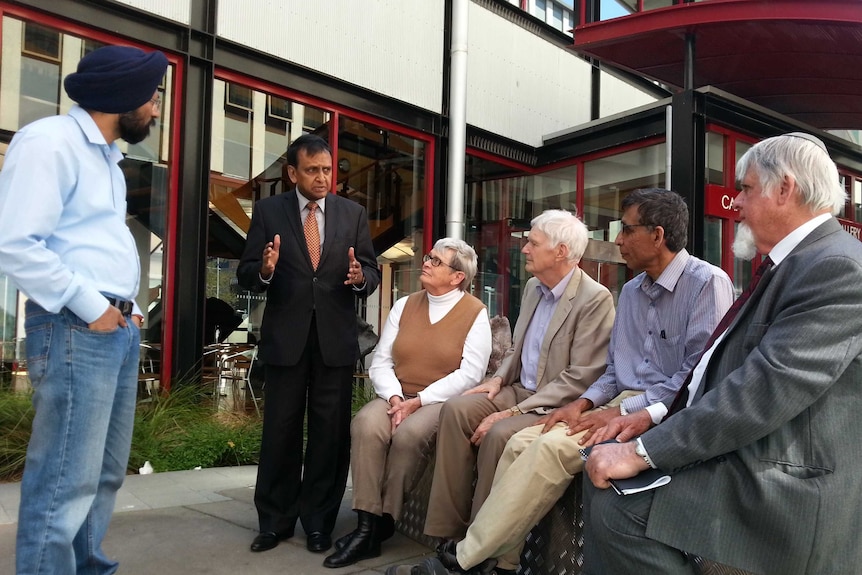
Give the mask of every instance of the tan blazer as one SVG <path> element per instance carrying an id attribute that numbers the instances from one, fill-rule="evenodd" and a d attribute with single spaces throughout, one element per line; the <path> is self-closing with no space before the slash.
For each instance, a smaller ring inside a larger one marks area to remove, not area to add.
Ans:
<path id="1" fill-rule="evenodd" d="M 609 290 L 594 280 L 580 268 L 576 268 L 552 316 L 542 345 L 538 368 L 536 393 L 518 404 L 521 410 L 544 413 L 577 399 L 605 370 L 608 344 L 615 315 L 613 300 Z M 526 331 L 539 302 L 537 287 L 541 282 L 532 277 L 526 284 L 519 317 L 514 328 L 513 344 L 494 376 L 502 377 L 504 387 L 520 381 L 521 357 Z"/>

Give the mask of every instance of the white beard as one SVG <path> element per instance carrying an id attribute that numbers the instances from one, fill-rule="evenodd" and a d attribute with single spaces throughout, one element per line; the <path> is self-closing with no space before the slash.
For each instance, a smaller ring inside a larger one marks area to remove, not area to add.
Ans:
<path id="1" fill-rule="evenodd" d="M 749 226 L 743 222 L 738 226 L 732 247 L 735 257 L 740 259 L 749 261 L 753 259 L 757 253 L 755 241 L 753 234 Z"/>

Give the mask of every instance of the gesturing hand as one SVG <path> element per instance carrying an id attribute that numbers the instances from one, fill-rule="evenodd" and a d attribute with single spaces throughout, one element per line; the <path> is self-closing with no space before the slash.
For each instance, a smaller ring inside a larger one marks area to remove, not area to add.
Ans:
<path id="1" fill-rule="evenodd" d="M 364 275 L 361 264 L 355 257 L 354 247 L 350 247 L 348 250 L 349 263 L 346 282 L 345 280 L 344 285 L 362 285 L 365 281 Z"/>
<path id="2" fill-rule="evenodd" d="M 279 258 L 280 246 L 280 234 L 275 234 L 272 242 L 268 242 L 263 250 L 262 259 L 262 264 L 260 274 L 262 278 L 269 279 L 273 274 Z"/>

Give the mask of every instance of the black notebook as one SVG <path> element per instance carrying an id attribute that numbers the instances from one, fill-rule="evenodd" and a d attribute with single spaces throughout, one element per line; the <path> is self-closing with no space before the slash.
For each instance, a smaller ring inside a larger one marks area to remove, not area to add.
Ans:
<path id="1" fill-rule="evenodd" d="M 671 481 L 671 476 L 658 469 L 650 468 L 633 477 L 624 479 L 610 479 L 609 482 L 617 494 L 622 495 L 628 495 L 645 491 L 663 486 Z M 580 449 L 581 457 L 586 461 L 593 446 L 591 446 Z M 611 440 L 604 443 L 616 442 L 615 440 Z"/>

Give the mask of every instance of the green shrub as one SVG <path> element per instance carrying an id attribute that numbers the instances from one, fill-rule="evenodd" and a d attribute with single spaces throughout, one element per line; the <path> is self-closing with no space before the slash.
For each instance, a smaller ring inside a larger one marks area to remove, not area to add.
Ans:
<path id="1" fill-rule="evenodd" d="M 34 415 L 29 394 L 14 392 L 8 389 L 3 389 L 0 393 L 0 480 L 12 481 L 20 479 L 23 470 L 26 454 L 26 450 Z"/>
<path id="2" fill-rule="evenodd" d="M 258 463 L 262 430 L 261 418 L 232 412 L 213 412 L 211 398 L 194 382 L 184 384 L 175 384 L 169 394 L 153 396 L 152 401 L 140 402 L 137 408 L 128 471 L 135 474 L 149 460 L 156 472 L 186 470 L 201 467 L 235 466 Z M 29 394 L 0 388 L 0 481 L 13 481 L 21 479 L 34 414 Z M 354 385 L 352 410 L 354 414 L 366 403 L 375 397 L 374 391 L 364 385 Z"/>
<path id="3" fill-rule="evenodd" d="M 136 416 L 136 421 L 129 464 L 130 471 L 137 471 L 146 461 L 150 462 L 156 472 L 192 469 L 196 467 L 209 467 L 254 464 L 258 461 L 262 423 L 258 418 L 225 412 L 213 413 L 209 398 L 194 385 L 178 386 L 168 395 L 155 397 L 152 402 L 139 405 Z"/>

